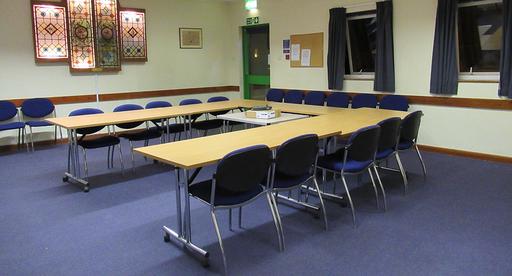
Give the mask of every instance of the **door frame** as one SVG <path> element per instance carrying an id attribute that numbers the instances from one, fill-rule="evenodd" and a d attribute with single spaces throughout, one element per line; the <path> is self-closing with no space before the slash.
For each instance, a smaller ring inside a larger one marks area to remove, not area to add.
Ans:
<path id="1" fill-rule="evenodd" d="M 269 40 L 269 50 L 270 48 L 270 24 L 266 23 L 264 24 L 250 25 L 246 26 L 242 26 L 243 46 L 242 44 L 243 52 L 243 91 L 244 99 L 250 99 L 251 95 L 250 94 L 250 84 L 263 85 L 270 85 L 270 75 L 266 76 L 267 75 L 249 75 L 249 41 L 248 43 L 249 36 L 247 30 L 260 27 L 267 26 L 268 30 Z"/>

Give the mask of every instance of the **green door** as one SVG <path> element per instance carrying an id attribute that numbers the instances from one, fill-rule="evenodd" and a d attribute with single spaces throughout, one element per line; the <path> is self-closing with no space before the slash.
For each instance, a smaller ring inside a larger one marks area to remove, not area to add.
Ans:
<path id="1" fill-rule="evenodd" d="M 266 92 L 270 87 L 270 73 L 269 56 L 270 52 L 269 33 L 269 24 L 261 24 L 263 25 L 247 26 L 243 27 L 243 40 L 244 82 L 244 99 L 256 99 L 261 100 L 265 99 Z"/>

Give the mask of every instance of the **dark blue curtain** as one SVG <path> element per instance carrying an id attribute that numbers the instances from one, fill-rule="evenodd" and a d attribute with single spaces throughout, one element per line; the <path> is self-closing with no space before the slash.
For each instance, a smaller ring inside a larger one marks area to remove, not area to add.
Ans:
<path id="1" fill-rule="evenodd" d="M 512 76 L 512 0 L 503 0 L 503 37 L 501 53 L 500 70 L 500 78 L 499 95 L 508 98 L 512 98 L 512 84 L 511 80 Z"/>
<path id="2" fill-rule="evenodd" d="M 393 38 L 393 8 L 392 1 L 385 1 L 383 2 L 377 2 L 377 27 L 376 46 L 375 69 L 374 91 L 395 92 L 395 74 L 394 61 Z"/>
<path id="3" fill-rule="evenodd" d="M 328 85 L 329 89 L 342 90 L 345 71 L 346 39 L 346 30 L 347 26 L 346 8 L 334 8 L 330 10 L 329 31 L 328 54 L 327 60 L 328 70 Z"/>
<path id="4" fill-rule="evenodd" d="M 430 93 L 434 94 L 453 95 L 457 94 L 458 84 L 458 75 L 456 41 L 456 26 L 457 0 L 438 0 L 434 43 L 431 74 Z"/>

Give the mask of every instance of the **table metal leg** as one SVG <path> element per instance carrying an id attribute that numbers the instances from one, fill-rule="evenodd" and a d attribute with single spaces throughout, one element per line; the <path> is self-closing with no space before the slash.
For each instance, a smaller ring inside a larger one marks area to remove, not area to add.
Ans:
<path id="1" fill-rule="evenodd" d="M 182 247 L 186 252 L 191 254 L 195 258 L 204 266 L 209 266 L 209 252 L 192 243 L 191 236 L 190 200 L 188 192 L 188 186 L 190 182 L 188 170 L 175 168 L 176 188 L 176 197 L 177 219 L 177 224 L 178 232 L 176 232 L 169 227 L 163 225 L 164 237 L 164 241 L 168 242 L 172 240 L 175 244 Z M 183 184 L 183 189 L 185 204 L 184 214 L 182 213 L 181 204 L 181 184 Z M 182 176 L 180 178 L 180 171 L 183 171 Z"/>
<path id="2" fill-rule="evenodd" d="M 63 182 L 74 182 L 79 184 L 83 186 L 83 191 L 88 193 L 89 189 L 89 182 L 81 178 L 80 161 L 79 162 L 78 141 L 77 134 L 75 130 L 68 130 L 68 139 L 69 143 L 68 152 L 68 170 L 65 174 L 63 178 Z"/>

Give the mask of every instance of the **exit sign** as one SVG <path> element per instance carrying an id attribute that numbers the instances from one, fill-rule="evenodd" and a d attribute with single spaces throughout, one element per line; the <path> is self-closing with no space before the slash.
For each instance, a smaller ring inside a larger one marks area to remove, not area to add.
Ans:
<path id="1" fill-rule="evenodd" d="M 250 17 L 252 18 L 247 18 L 246 22 L 248 26 L 249 25 L 259 24 L 259 17 Z"/>

